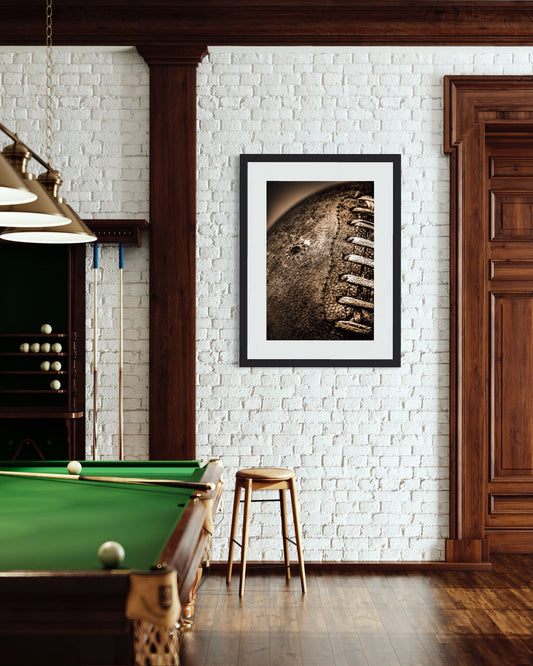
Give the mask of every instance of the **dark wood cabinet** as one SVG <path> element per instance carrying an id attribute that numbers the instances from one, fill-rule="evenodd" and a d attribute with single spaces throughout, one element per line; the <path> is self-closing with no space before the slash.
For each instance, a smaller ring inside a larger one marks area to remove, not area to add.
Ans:
<path id="1" fill-rule="evenodd" d="M 45 245 L 0 242 L 0 459 L 41 457 L 47 459 L 83 458 L 85 447 L 85 246 Z M 50 334 L 41 333 L 41 327 L 47 323 L 53 328 Z M 51 365 L 48 369 L 42 369 L 43 362 Z M 21 345 L 27 345 L 28 351 L 21 350 Z M 59 382 L 59 389 L 52 383 Z M 53 345 L 61 345 L 59 351 Z"/>

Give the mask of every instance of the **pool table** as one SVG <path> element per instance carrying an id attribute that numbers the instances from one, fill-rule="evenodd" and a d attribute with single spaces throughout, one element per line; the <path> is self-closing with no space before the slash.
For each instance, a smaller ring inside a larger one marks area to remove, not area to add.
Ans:
<path id="1" fill-rule="evenodd" d="M 214 513 L 220 501 L 222 489 L 222 467 L 218 461 L 203 463 L 195 461 L 144 462 L 130 461 L 82 461 L 84 476 L 183 481 L 211 485 L 211 489 L 202 490 L 160 485 L 129 484 L 116 482 L 0 475 L 0 663 L 37 665 L 134 664 L 133 622 L 125 616 L 125 607 L 133 570 L 147 571 L 157 566 L 176 569 L 179 599 L 181 603 L 180 624 L 192 622 L 195 595 L 201 573 L 201 566 L 208 553 Z M 34 462 L 0 461 L 0 471 L 65 474 L 67 462 L 43 461 Z M 98 545 L 109 540 L 121 542 L 126 552 L 124 561 L 118 569 L 104 570 L 97 557 Z"/>

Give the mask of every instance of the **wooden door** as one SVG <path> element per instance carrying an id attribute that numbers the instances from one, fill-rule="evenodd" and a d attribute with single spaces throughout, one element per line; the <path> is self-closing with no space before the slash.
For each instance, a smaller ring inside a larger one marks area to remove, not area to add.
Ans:
<path id="1" fill-rule="evenodd" d="M 451 155 L 452 187 L 451 320 L 451 527 L 445 550 L 448 562 L 489 562 L 489 552 L 533 552 L 533 77 L 467 77 L 446 77 L 446 149 Z"/>
<path id="2" fill-rule="evenodd" d="M 485 135 L 487 172 L 485 182 L 487 200 L 486 215 L 487 228 L 486 249 L 489 271 L 487 283 L 490 366 L 490 401 L 486 512 L 485 529 L 491 551 L 518 552 L 533 552 L 533 127 L 527 124 L 499 123 L 487 126 Z"/>

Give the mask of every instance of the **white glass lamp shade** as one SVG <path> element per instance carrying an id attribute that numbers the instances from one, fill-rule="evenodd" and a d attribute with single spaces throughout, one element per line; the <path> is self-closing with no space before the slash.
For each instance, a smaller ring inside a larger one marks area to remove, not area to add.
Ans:
<path id="1" fill-rule="evenodd" d="M 20 176 L 4 157 L 0 154 L 0 206 L 22 204 L 34 201 L 38 196 L 29 190 Z"/>
<path id="2" fill-rule="evenodd" d="M 0 235 L 2 239 L 8 241 L 45 244 L 61 244 L 88 243 L 96 241 L 97 238 L 79 217 L 71 207 L 60 198 L 57 202 L 59 208 L 64 214 L 69 216 L 69 224 L 60 227 L 22 228 L 9 228 L 3 231 Z"/>
<path id="3" fill-rule="evenodd" d="M 0 227 L 52 227 L 70 224 L 70 220 L 59 207 L 57 203 L 51 198 L 43 187 L 34 179 L 32 174 L 24 174 L 23 180 L 28 189 L 35 195 L 35 199 L 30 202 L 19 205 L 0 206 Z"/>

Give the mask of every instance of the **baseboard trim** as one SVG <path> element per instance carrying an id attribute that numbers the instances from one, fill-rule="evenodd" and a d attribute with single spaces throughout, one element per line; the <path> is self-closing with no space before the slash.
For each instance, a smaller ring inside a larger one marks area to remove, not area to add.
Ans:
<path id="1" fill-rule="evenodd" d="M 375 561 L 316 562 L 305 562 L 306 573 L 340 573 L 351 574 L 376 572 L 381 573 L 435 572 L 440 571 L 492 571 L 492 564 L 488 562 L 461 562 L 427 561 L 385 562 Z M 274 570 L 284 566 L 278 562 L 261 562 L 253 561 L 247 563 L 246 574 L 263 573 L 267 570 Z M 211 562 L 210 571 L 215 574 L 227 574 L 227 562 Z M 233 572 L 237 574 L 240 570 L 240 562 L 233 562 Z M 297 575 L 297 565 L 292 562 L 291 567 Z"/>

